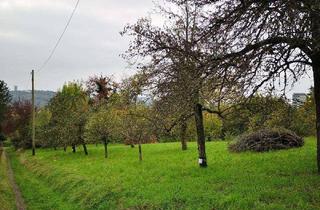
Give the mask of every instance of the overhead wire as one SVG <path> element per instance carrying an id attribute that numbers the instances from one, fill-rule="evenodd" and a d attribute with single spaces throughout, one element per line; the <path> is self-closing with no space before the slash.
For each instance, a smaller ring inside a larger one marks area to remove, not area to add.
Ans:
<path id="1" fill-rule="evenodd" d="M 50 61 L 59 45 L 70 24 L 71 21 L 78 7 L 80 0 L 77 0 L 77 1 L 68 20 L 63 30 L 54 46 L 51 51 L 48 57 L 47 58 L 36 72 L 38 73 L 43 70 L 48 63 Z"/>

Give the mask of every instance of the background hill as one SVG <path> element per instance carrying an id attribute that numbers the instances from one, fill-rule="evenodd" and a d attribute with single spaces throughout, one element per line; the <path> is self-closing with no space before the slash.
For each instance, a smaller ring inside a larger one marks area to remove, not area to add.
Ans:
<path id="1" fill-rule="evenodd" d="M 35 93 L 35 100 L 36 106 L 41 107 L 42 107 L 48 104 L 49 100 L 57 93 L 52 91 L 36 90 Z M 12 97 L 12 102 L 15 102 L 21 100 L 31 100 L 32 97 L 31 92 L 30 90 L 16 90 L 14 91 L 10 91 L 10 93 Z"/>

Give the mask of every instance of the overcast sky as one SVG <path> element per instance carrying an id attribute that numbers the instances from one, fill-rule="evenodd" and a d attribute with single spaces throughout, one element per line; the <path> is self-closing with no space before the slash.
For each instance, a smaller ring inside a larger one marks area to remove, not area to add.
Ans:
<path id="1" fill-rule="evenodd" d="M 54 55 L 48 64 L 36 77 L 36 89 L 51 90 L 56 90 L 60 87 L 67 81 L 86 79 L 89 75 L 100 74 L 114 75 L 117 79 L 134 73 L 134 69 L 128 68 L 126 63 L 119 55 L 127 49 L 128 43 L 128 39 L 120 36 L 119 33 L 123 28 L 126 23 L 134 23 L 139 17 L 148 16 L 153 7 L 152 0 L 81 0 L 78 8 L 67 31 Z M 18 85 L 19 89 L 30 89 L 31 85 L 30 80 L 30 71 L 33 69 L 37 70 L 48 56 L 50 52 L 62 31 L 71 12 L 77 0 L 0 0 L 0 79 L 5 80 L 12 89 L 14 85 Z M 312 83 L 312 78 L 306 77 L 295 86 L 292 92 L 306 92 Z"/>
<path id="2" fill-rule="evenodd" d="M 48 64 L 36 77 L 36 85 L 37 89 L 46 89 L 55 90 L 63 85 L 64 82 L 79 79 L 85 79 L 90 75 L 104 73 L 102 74 L 113 75 L 117 78 L 134 73 L 133 69 L 128 69 L 126 62 L 118 55 L 125 51 L 128 45 L 128 40 L 118 34 L 123 28 L 126 23 L 132 23 L 142 16 L 147 16 L 153 5 L 152 0 L 81 0 L 78 8 L 67 31 L 54 55 Z M 48 56 L 50 52 L 62 31 L 71 13 L 76 1 L 74 0 L 0 0 L 0 63 L 1 79 L 5 80 L 12 89 L 14 85 L 18 85 L 20 89 L 30 88 L 27 84 L 30 77 L 30 71 L 33 69 L 37 70 Z"/>

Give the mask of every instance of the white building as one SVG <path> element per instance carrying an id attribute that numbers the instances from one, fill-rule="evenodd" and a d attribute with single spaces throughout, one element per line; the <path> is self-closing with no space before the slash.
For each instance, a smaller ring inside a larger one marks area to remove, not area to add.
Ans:
<path id="1" fill-rule="evenodd" d="M 295 106 L 299 106 L 303 104 L 307 99 L 307 94 L 303 93 L 294 93 L 292 97 L 292 104 Z"/>

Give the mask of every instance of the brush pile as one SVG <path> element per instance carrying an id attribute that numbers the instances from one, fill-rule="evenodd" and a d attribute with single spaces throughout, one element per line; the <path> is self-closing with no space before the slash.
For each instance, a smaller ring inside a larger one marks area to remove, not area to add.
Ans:
<path id="1" fill-rule="evenodd" d="M 263 129 L 256 132 L 251 133 L 241 136 L 233 143 L 229 145 L 229 150 L 233 152 L 253 151 L 258 152 L 263 152 L 271 150 L 276 150 L 287 149 L 291 148 L 300 147 L 304 145 L 304 140 L 293 132 L 289 130 L 283 129 Z"/>

